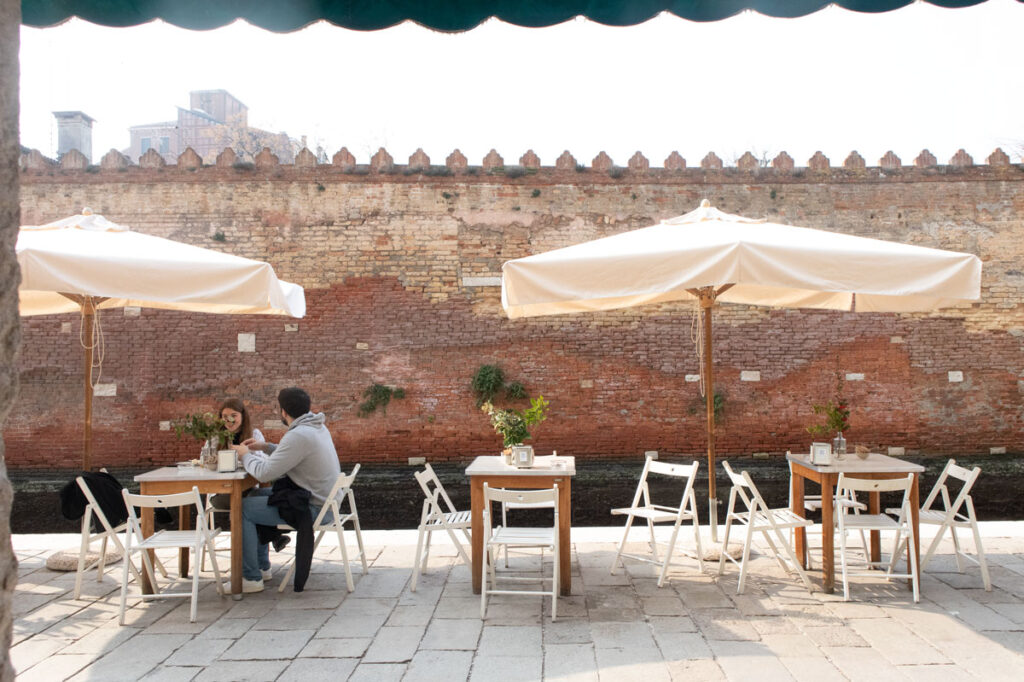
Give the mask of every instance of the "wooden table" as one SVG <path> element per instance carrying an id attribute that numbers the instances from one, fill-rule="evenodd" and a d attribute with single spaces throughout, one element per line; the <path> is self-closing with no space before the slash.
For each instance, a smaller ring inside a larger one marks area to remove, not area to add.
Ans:
<path id="1" fill-rule="evenodd" d="M 804 501 L 804 480 L 816 482 L 821 487 L 822 505 L 822 574 L 825 592 L 832 593 L 835 587 L 834 562 L 834 531 L 833 514 L 835 487 L 840 473 L 867 479 L 887 479 L 904 478 L 909 472 L 915 476 L 910 494 L 911 521 L 918 567 L 920 566 L 919 499 L 919 481 L 923 466 L 872 452 L 865 460 L 852 453 L 847 453 L 841 461 L 834 458 L 831 465 L 816 465 L 811 463 L 809 454 L 787 454 L 787 460 L 791 463 L 792 479 L 792 511 L 801 517 L 805 516 Z M 806 533 L 804 528 L 798 528 L 794 534 L 796 555 L 804 561 L 806 542 Z M 880 539 L 878 531 L 872 531 L 870 543 L 871 561 L 880 561 Z M 879 492 L 869 494 L 869 514 L 880 514 Z"/>
<path id="2" fill-rule="evenodd" d="M 478 456 L 464 472 L 470 477 L 471 493 L 471 523 L 473 592 L 479 594 L 482 586 L 481 569 L 484 558 L 483 547 L 483 483 L 493 488 L 522 489 L 544 489 L 558 484 L 560 568 L 560 591 L 563 596 L 571 595 L 571 552 L 570 539 L 571 517 L 571 478 L 576 474 L 574 457 L 556 457 L 564 467 L 557 468 L 552 466 L 552 457 L 536 457 L 534 467 L 521 469 L 505 464 L 502 456 Z"/>
<path id="3" fill-rule="evenodd" d="M 231 558 L 230 575 L 232 598 L 242 599 L 242 493 L 257 484 L 257 480 L 241 469 L 234 472 L 220 473 L 198 467 L 189 471 L 180 470 L 176 467 L 163 467 L 134 477 L 140 485 L 140 493 L 146 495 L 170 494 L 190 491 L 195 486 L 201 494 L 230 494 Z M 153 508 L 142 508 L 142 534 L 147 537 L 154 533 Z M 189 550 L 184 548 L 179 551 L 179 576 L 187 577 L 189 569 Z M 179 529 L 186 530 L 191 527 L 191 506 L 179 508 Z M 142 570 L 142 589 L 144 593 L 153 593 L 151 578 L 147 571 Z"/>

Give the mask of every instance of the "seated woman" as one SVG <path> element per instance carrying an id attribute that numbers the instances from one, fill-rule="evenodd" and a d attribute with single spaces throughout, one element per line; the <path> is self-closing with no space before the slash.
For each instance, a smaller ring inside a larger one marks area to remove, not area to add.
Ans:
<path id="1" fill-rule="evenodd" d="M 263 434 L 257 429 L 252 426 L 250 415 L 242 399 L 234 397 L 228 397 L 221 403 L 217 413 L 225 422 L 229 430 L 233 433 L 232 442 L 224 446 L 237 445 L 251 438 L 257 441 L 265 441 Z M 211 497 L 210 505 L 218 510 L 230 510 L 230 494 L 216 494 Z M 243 495 L 249 493 L 248 489 Z"/>

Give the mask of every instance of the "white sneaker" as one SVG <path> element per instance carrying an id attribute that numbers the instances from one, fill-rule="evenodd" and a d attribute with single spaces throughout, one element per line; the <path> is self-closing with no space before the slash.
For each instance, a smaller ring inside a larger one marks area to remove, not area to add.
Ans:
<path id="1" fill-rule="evenodd" d="M 273 569 L 261 570 L 262 578 L 264 581 L 268 581 L 272 579 L 273 575 Z"/>
<path id="2" fill-rule="evenodd" d="M 242 578 L 242 593 L 245 594 L 262 592 L 264 589 L 264 583 L 262 579 L 258 580 L 250 580 Z M 232 594 L 230 581 L 223 582 L 223 588 L 226 594 Z"/>

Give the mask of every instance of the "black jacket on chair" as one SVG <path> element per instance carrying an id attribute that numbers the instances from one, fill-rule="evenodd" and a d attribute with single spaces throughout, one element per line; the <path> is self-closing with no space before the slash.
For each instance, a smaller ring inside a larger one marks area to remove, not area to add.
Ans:
<path id="1" fill-rule="evenodd" d="M 81 472 L 85 482 L 111 526 L 116 527 L 126 521 L 128 516 L 122 493 L 122 486 L 116 478 L 107 472 Z M 65 519 L 72 520 L 81 519 L 85 512 L 88 501 L 75 479 L 71 479 L 60 491 L 61 511 Z M 102 530 L 98 517 L 92 519 L 92 532 L 98 532 Z"/>
<path id="2" fill-rule="evenodd" d="M 293 482 L 289 477 L 283 476 L 274 483 L 271 494 L 267 502 L 268 506 L 276 506 L 283 521 L 296 530 L 296 534 L 294 592 L 302 592 L 310 571 L 314 543 L 313 520 L 310 505 L 311 493 Z M 267 536 L 264 530 L 272 527 L 256 526 L 262 543 Z"/>
<path id="3" fill-rule="evenodd" d="M 122 494 L 122 484 L 112 475 L 104 471 L 82 472 L 81 475 L 96 501 L 113 529 L 127 521 L 128 514 Z M 67 520 L 77 520 L 83 517 L 88 501 L 75 479 L 71 479 L 60 491 L 61 513 Z M 155 517 L 157 523 L 165 524 L 173 522 L 173 518 L 166 509 L 157 509 Z M 98 518 L 93 517 L 92 522 L 92 532 L 99 532 L 103 530 Z"/>

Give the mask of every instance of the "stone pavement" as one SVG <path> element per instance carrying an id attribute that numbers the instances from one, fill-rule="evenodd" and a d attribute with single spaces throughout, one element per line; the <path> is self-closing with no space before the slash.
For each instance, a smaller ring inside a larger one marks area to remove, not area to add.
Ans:
<path id="1" fill-rule="evenodd" d="M 450 545 L 439 544 L 415 594 L 408 590 L 415 531 L 372 531 L 364 533 L 371 568 L 349 595 L 337 562 L 338 549 L 325 539 L 304 593 L 276 592 L 278 573 L 267 591 L 237 601 L 219 597 L 209 582 L 200 593 L 198 623 L 188 623 L 188 601 L 134 603 L 124 627 L 117 625 L 119 563 L 102 583 L 87 579 L 82 601 L 71 599 L 75 574 L 50 572 L 43 564 L 50 551 L 78 546 L 78 535 L 23 535 L 13 537 L 19 566 L 12 658 L 20 680 L 314 680 L 460 680 L 515 681 L 808 680 L 1024 680 L 1024 522 L 982 524 L 994 589 L 985 593 L 976 566 L 959 575 L 949 553 L 936 557 L 923 579 L 921 604 L 914 605 L 905 585 L 872 578 L 857 579 L 845 604 L 840 595 L 808 594 L 797 580 L 786 576 L 769 556 L 756 555 L 745 595 L 736 596 L 736 570 L 730 567 L 722 578 L 698 572 L 696 561 L 681 555 L 664 588 L 657 588 L 652 566 L 630 562 L 613 577 L 608 570 L 621 530 L 608 528 L 573 529 L 573 595 L 560 600 L 557 623 L 549 619 L 550 604 L 537 597 L 494 597 L 485 622 L 479 618 L 479 598 L 471 594 L 470 575 Z M 537 557 L 512 556 L 513 567 L 525 572 L 541 568 Z"/>

